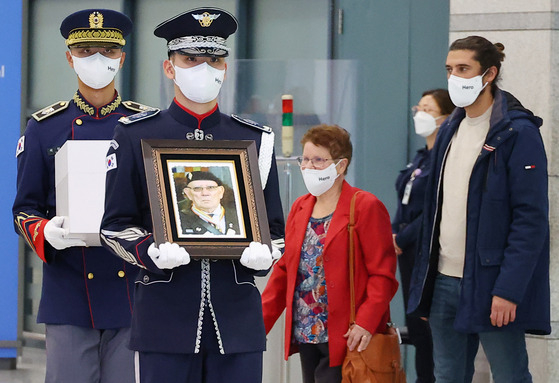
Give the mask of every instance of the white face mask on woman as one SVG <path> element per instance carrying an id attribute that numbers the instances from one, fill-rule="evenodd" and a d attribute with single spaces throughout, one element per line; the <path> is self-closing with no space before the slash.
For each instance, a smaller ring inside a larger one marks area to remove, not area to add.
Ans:
<path id="1" fill-rule="evenodd" d="M 450 97 L 454 105 L 458 107 L 466 107 L 472 105 L 476 100 L 481 92 L 489 82 L 483 84 L 482 79 L 488 70 L 488 68 L 483 74 L 470 78 L 463 78 L 452 75 L 448 78 L 448 89 Z"/>
<path id="2" fill-rule="evenodd" d="M 74 70 L 82 82 L 93 89 L 102 89 L 112 82 L 120 68 L 120 62 L 121 58 L 112 59 L 104 56 L 98 52 L 90 56 L 81 58 L 72 55 L 73 66 Z"/>
<path id="3" fill-rule="evenodd" d="M 415 132 L 422 137 L 427 137 L 431 135 L 438 127 L 436 121 L 444 116 L 440 116 L 435 118 L 427 112 L 419 111 L 415 113 L 413 118 L 414 122 Z"/>
<path id="4" fill-rule="evenodd" d="M 341 160 L 337 163 L 333 163 L 325 169 L 301 169 L 302 174 L 305 185 L 309 192 L 316 197 L 320 196 L 330 189 L 339 175 L 337 172 L 336 167 Z"/>
<path id="5" fill-rule="evenodd" d="M 183 68 L 172 65 L 175 71 L 175 77 L 174 81 L 186 98 L 197 103 L 206 103 L 212 101 L 217 98 L 221 88 L 225 74 L 225 69 L 222 70 L 216 69 L 205 62 L 196 66 L 189 68 Z"/>

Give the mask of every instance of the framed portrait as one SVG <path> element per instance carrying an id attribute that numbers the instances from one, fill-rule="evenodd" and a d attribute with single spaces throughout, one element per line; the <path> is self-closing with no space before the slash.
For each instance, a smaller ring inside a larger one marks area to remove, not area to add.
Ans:
<path id="1" fill-rule="evenodd" d="M 153 225 L 154 242 L 158 245 L 165 242 L 176 243 L 185 248 L 193 258 L 239 258 L 243 251 L 253 240 L 269 245 L 271 244 L 265 204 L 258 166 L 256 144 L 252 141 L 199 141 L 177 140 L 142 140 L 142 147 Z"/>

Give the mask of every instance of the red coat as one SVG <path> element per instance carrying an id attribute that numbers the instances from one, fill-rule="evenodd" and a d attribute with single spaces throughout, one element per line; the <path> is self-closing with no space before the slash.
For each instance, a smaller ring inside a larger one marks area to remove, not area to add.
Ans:
<path id="1" fill-rule="evenodd" d="M 385 206 L 372 193 L 362 192 L 357 197 L 355 211 L 355 225 L 356 244 L 355 249 L 356 323 L 370 332 L 375 333 L 384 330 L 389 317 L 389 303 L 397 290 L 398 284 L 395 277 L 397 260 L 393 245 L 390 218 Z M 341 365 L 346 354 L 346 340 L 343 336 L 349 328 L 350 306 L 348 251 L 349 238 L 348 229 L 350 204 L 352 196 L 359 189 L 351 186 L 344 181 L 341 194 L 328 231 L 323 251 L 323 257 L 328 299 L 328 329 L 330 362 L 331 366 Z M 297 345 L 292 344 L 292 323 L 293 299 L 301 250 L 307 226 L 316 200 L 314 196 L 307 194 L 296 200 L 289 214 L 286 226 L 285 253 L 275 266 L 262 296 L 265 326 L 267 334 L 286 307 L 285 346 L 285 359 L 298 351 Z"/>

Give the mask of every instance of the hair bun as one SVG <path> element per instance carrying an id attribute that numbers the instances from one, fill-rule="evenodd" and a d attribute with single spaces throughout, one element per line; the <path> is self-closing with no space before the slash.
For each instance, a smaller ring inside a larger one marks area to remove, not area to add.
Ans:
<path id="1" fill-rule="evenodd" d="M 505 49 L 504 45 L 502 43 L 498 42 L 494 44 L 495 47 L 500 54 L 501 56 L 501 60 L 499 61 L 503 61 L 505 57 L 504 49 Z"/>

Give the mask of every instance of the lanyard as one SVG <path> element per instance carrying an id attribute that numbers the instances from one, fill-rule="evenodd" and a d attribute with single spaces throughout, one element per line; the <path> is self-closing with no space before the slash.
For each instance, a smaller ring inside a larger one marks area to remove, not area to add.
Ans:
<path id="1" fill-rule="evenodd" d="M 413 183 L 416 177 L 420 175 L 422 171 L 421 170 L 420 168 L 416 168 L 412 173 L 410 178 L 406 184 L 403 196 L 401 201 L 402 205 L 408 205 L 413 185 Z"/>

